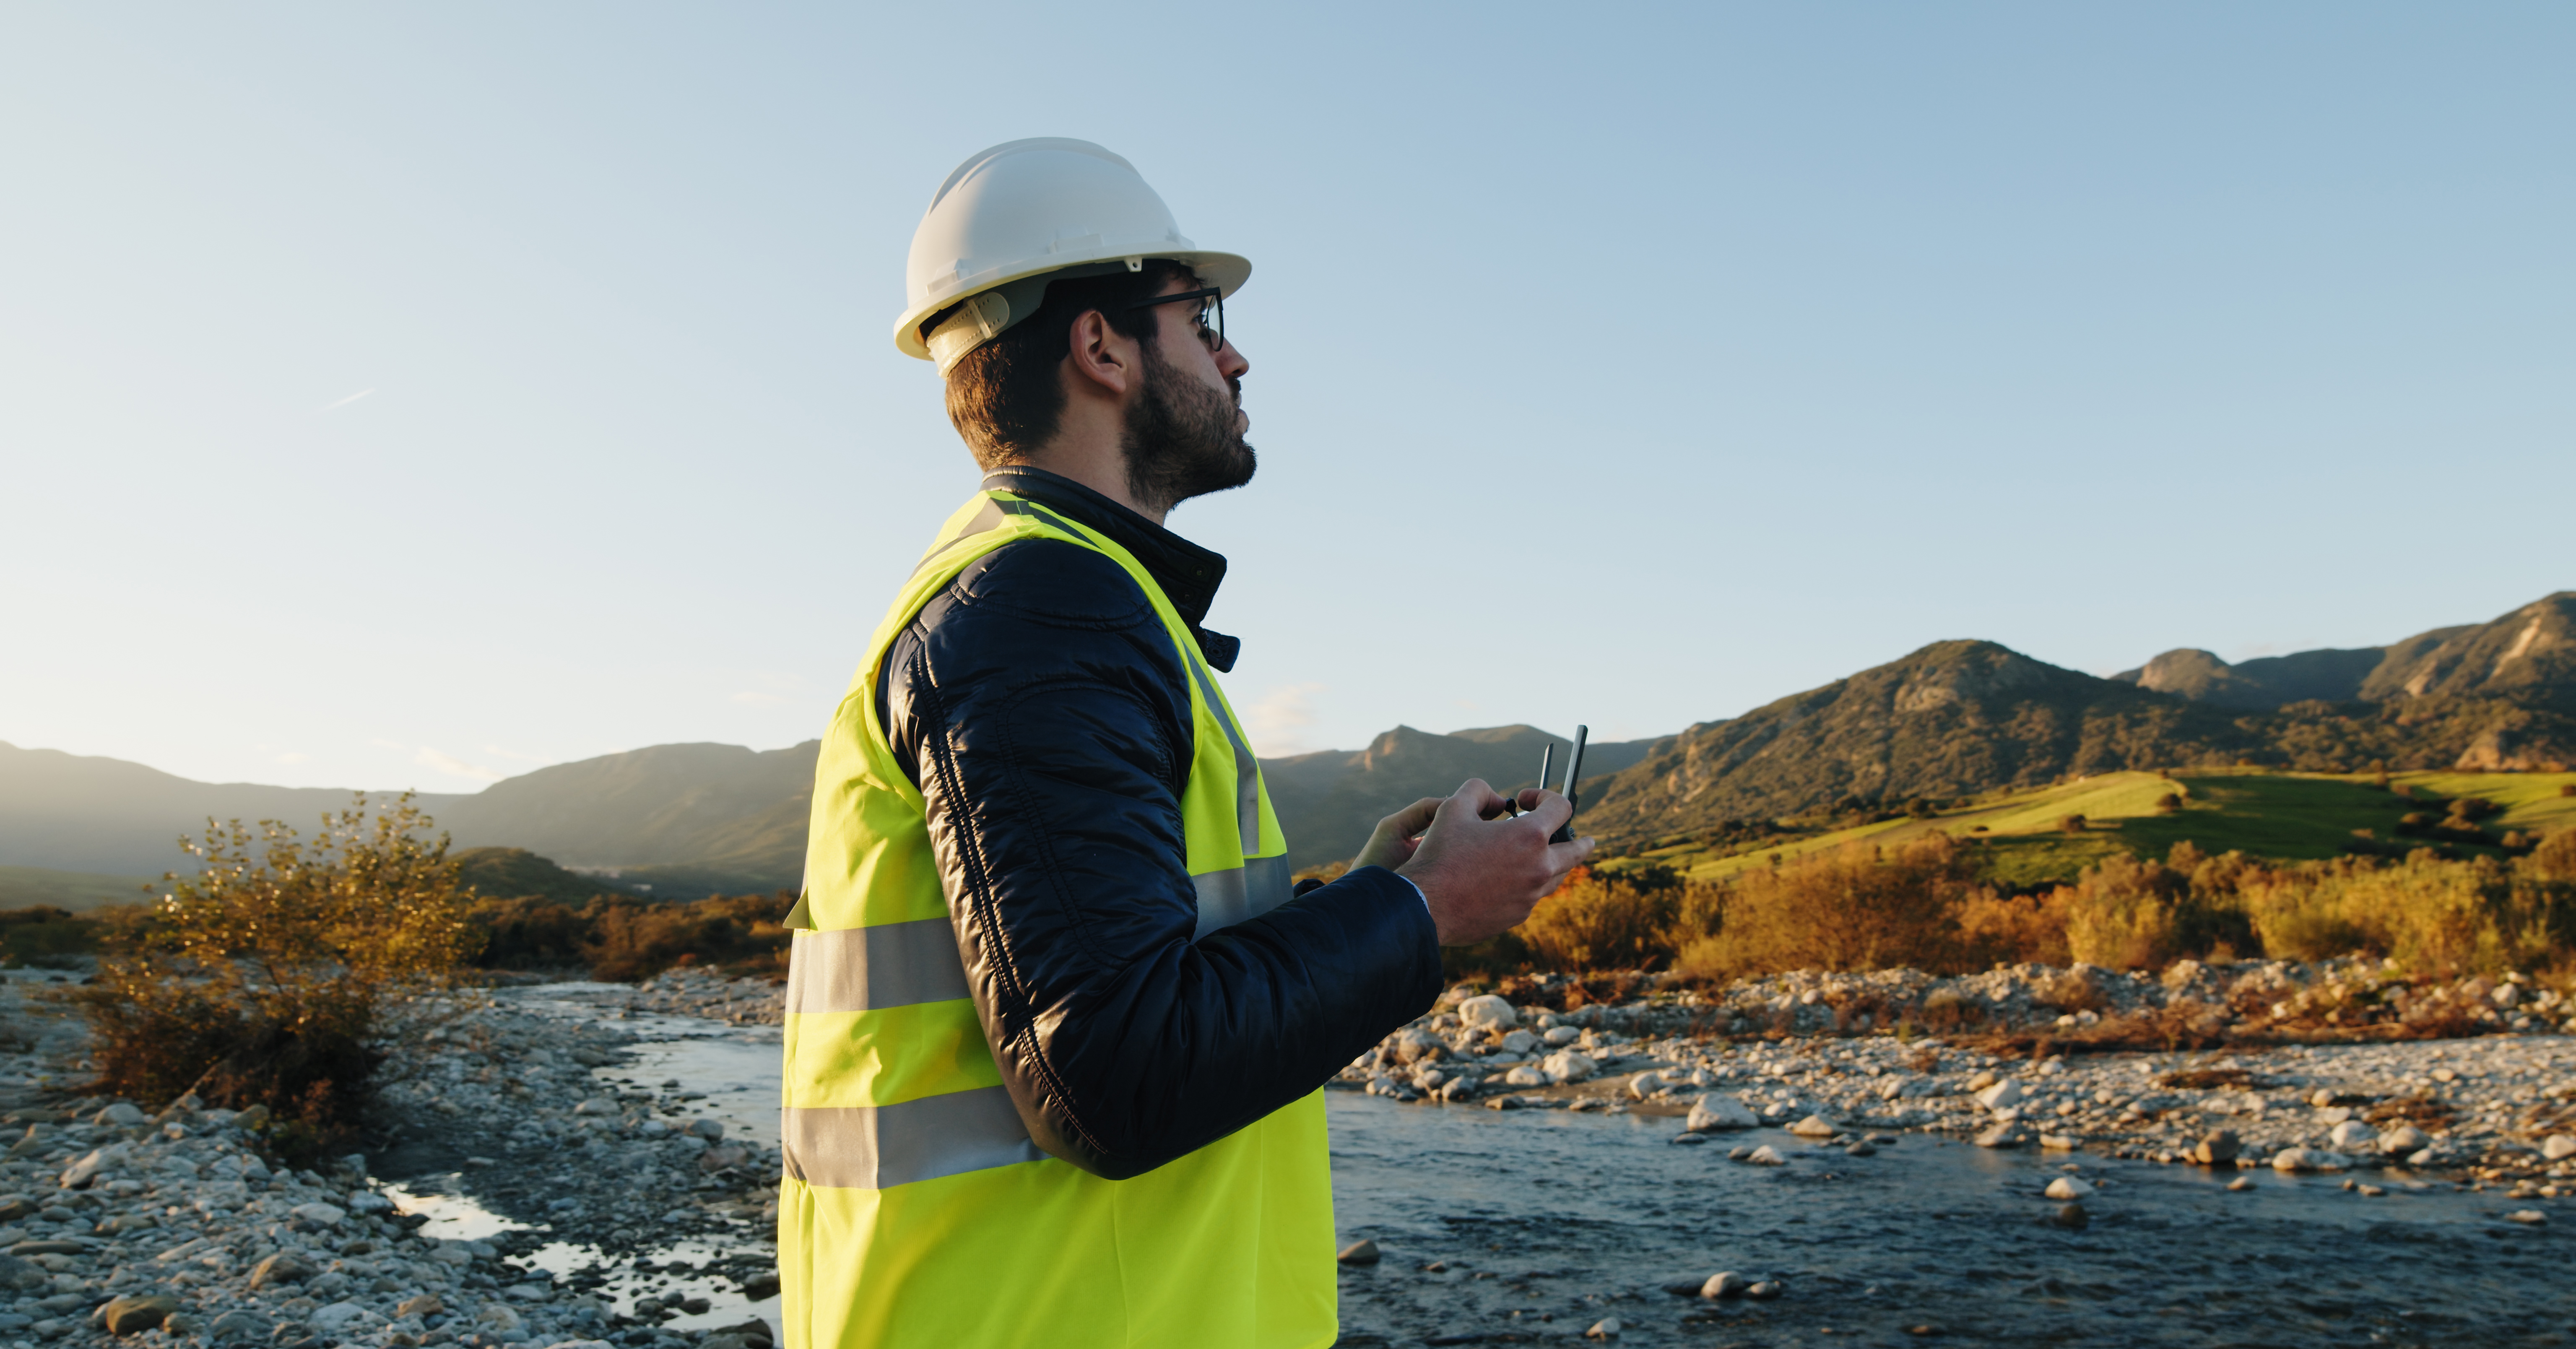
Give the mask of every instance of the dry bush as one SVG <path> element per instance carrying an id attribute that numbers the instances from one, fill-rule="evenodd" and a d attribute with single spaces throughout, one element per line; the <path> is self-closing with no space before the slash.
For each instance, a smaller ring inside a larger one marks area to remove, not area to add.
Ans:
<path id="1" fill-rule="evenodd" d="M 2175 845 L 2164 862 L 2144 861 L 2120 853 L 2084 870 L 2074 886 L 2057 888 L 2071 960 L 2118 969 L 2158 968 L 2177 959 L 2253 946 L 2254 934 L 2241 909 L 2237 891 L 2247 877 L 2262 874 L 2261 865 L 2234 852 L 2211 858 L 2186 841 Z"/>
<path id="2" fill-rule="evenodd" d="M 2066 929 L 2066 902 L 2063 889 L 2045 894 L 2023 896 L 1999 895 L 1991 890 L 1977 890 L 1960 903 L 1956 911 L 1961 947 L 1960 966 L 1972 969 L 2001 964 L 2029 963 L 2062 966 L 2073 962 Z"/>
<path id="3" fill-rule="evenodd" d="M 715 896 L 687 903 L 603 895 L 579 906 L 538 898 L 481 902 L 472 909 L 471 920 L 487 936 L 478 963 L 488 968 L 539 969 L 586 968 L 592 978 L 614 982 L 636 981 L 676 966 L 707 964 L 741 976 L 784 977 L 791 936 L 780 923 L 796 898 L 783 891 L 775 896 Z"/>
<path id="4" fill-rule="evenodd" d="M 76 968 L 81 957 L 96 951 L 104 924 L 96 915 L 78 915 L 54 906 L 38 906 L 24 909 L 0 911 L 0 964 L 17 964 L 45 968 Z"/>
<path id="5" fill-rule="evenodd" d="M 463 920 L 466 901 L 443 835 L 433 844 L 422 837 L 431 822 L 404 796 L 391 808 L 371 812 L 363 793 L 309 841 L 278 822 L 209 824 L 204 840 L 181 840 L 204 864 L 198 878 L 175 882 L 160 902 L 117 927 L 85 1004 L 98 1036 L 99 1090 L 151 1102 L 170 1100 L 193 1088 L 212 1103 L 236 1108 L 263 1105 L 284 1122 L 276 1141 L 291 1158 L 327 1151 L 356 1120 L 377 1056 L 367 1045 L 459 970 L 478 939 Z"/>
<path id="6" fill-rule="evenodd" d="M 2489 857 L 2452 862 L 2420 849 L 2400 862 L 2383 866 L 2359 857 L 2272 872 L 2246 889 L 2245 904 L 2269 956 L 2311 960 L 2355 952 L 2392 957 L 2417 974 L 2444 978 L 2467 972 L 2492 972 L 2539 963 L 2565 947 L 2571 924 L 2571 886 L 2518 874 Z"/>
<path id="7" fill-rule="evenodd" d="M 1736 877 L 1724 896 L 1722 925 L 1716 935 L 1695 939 L 1678 954 L 1677 969 L 1692 976 L 1726 978 L 1796 969 L 1865 970 L 1907 965 L 1930 970 L 1955 969 L 1962 953 L 1954 910 L 1975 890 L 1973 854 L 1948 835 L 1935 833 L 1910 841 L 1892 853 L 1860 842 L 1783 866 L 1751 870 Z"/>
<path id="8" fill-rule="evenodd" d="M 1563 971 L 1649 968 L 1667 962 L 1673 954 L 1666 935 L 1677 915 L 1684 885 L 1668 871 L 1654 869 L 1639 875 L 1601 876 L 1588 867 L 1579 867 L 1514 930 L 1542 969 Z"/>

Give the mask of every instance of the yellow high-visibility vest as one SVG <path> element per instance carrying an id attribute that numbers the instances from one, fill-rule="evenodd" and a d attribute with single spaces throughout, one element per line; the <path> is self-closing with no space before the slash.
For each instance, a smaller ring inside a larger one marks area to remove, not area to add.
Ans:
<path id="1" fill-rule="evenodd" d="M 894 640 L 925 603 L 976 559 L 1019 539 L 1060 539 L 1118 561 L 1152 602 L 1190 676 L 1194 747 L 1181 809 L 1202 934 L 1263 913 L 1292 897 L 1286 846 L 1252 752 L 1187 627 L 1148 571 L 1120 546 L 1035 502 L 989 490 L 953 514 L 887 614 L 822 743 L 787 995 L 778 1237 L 786 1349 L 1110 1349 L 1319 1349 L 1337 1338 L 1330 1175 L 1320 1090 L 1223 1139 L 1134 1179 L 1104 1181 L 1034 1146 L 1004 1088 L 967 987 L 946 896 L 928 835 L 923 799 L 887 746 L 876 705 L 877 672 Z"/>

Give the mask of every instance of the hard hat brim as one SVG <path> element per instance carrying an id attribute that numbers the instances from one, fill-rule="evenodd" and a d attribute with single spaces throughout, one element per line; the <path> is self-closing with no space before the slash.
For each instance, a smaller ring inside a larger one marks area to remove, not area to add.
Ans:
<path id="1" fill-rule="evenodd" d="M 1029 277 L 1093 263 L 1136 257 L 1168 259 L 1189 267 L 1204 284 L 1216 287 L 1222 296 L 1230 298 L 1247 280 L 1253 265 L 1241 255 L 1198 249 L 1160 249 L 1139 253 L 1125 248 L 1078 251 L 1047 258 L 1044 264 L 1005 272 L 998 268 L 986 275 L 969 278 L 952 289 L 915 306 L 898 320 L 893 336 L 901 353 L 928 362 L 933 358 L 918 329 L 932 315 L 983 292 Z"/>

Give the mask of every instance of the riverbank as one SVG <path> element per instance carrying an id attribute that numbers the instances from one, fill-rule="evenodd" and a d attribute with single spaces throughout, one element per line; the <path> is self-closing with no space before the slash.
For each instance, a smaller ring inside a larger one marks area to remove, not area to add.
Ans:
<path id="1" fill-rule="evenodd" d="M 86 1034 L 60 998 L 68 983 L 16 970 L 0 994 L 0 1016 L 16 1032 L 0 1059 L 0 1107 L 15 1139 L 0 1172 L 0 1343 L 74 1345 L 141 1336 L 148 1343 L 408 1346 L 546 1346 L 603 1342 L 638 1349 L 755 1349 L 775 1333 L 751 1315 L 706 1325 L 721 1299 L 739 1314 L 776 1291 L 769 1222 L 778 1156 L 765 1142 L 729 1136 L 686 1082 L 616 1080 L 638 1045 L 623 988 L 589 1020 L 512 1005 L 513 994 L 464 994 L 446 1023 L 416 1043 L 387 1046 L 376 1150 L 303 1171 L 272 1169 L 258 1114 L 70 1096 Z"/>
<path id="2" fill-rule="evenodd" d="M 2005 1148 L 2025 1146 L 2172 1162 L 2207 1156 L 2226 1166 L 2343 1171 L 2395 1165 L 2514 1185 L 2548 1199 L 2576 1186 L 2576 1039 L 2559 1032 L 2564 1000 L 2520 983 L 2468 980 L 2426 987 L 2403 983 L 2362 962 L 2183 964 L 2159 980 L 2092 969 L 2026 966 L 1946 980 L 1904 970 L 1850 975 L 1808 973 L 1568 1009 L 1567 981 L 1528 980 L 1518 1000 L 1462 986 L 1344 1070 L 1337 1085 L 1404 1102 L 1692 1115 L 1694 1138 L 1760 1125 L 1799 1126 L 1828 1138 L 1871 1130 L 1930 1131 Z M 2127 1049 L 2160 1025 L 2204 1049 Z M 2490 1032 L 2457 1038 L 2405 1039 L 2440 1017 L 2438 1025 Z M 1945 1015 L 1955 1030 L 1935 1037 L 1920 1027 Z"/>
<path id="3" fill-rule="evenodd" d="M 1772 1344 L 1867 1329 L 2110 1342 L 2223 1342 L 2229 1317 L 2306 1328 L 2272 1342 L 2325 1342 L 2368 1323 L 2401 1342 L 2478 1327 L 2485 1306 L 2521 1330 L 2566 1322 L 2563 1268 L 2576 1039 L 2538 1029 L 2539 992 L 2476 991 L 2494 1033 L 2457 1039 L 2136 1051 L 2040 1037 L 2089 1027 L 2059 1004 L 2070 976 L 2099 984 L 2093 1026 L 2186 1005 L 2195 980 L 2264 983 L 2282 1003 L 2361 980 L 2354 967 L 2246 968 L 2162 982 L 2035 968 L 1940 982 L 1912 974 L 1805 976 L 1580 1005 L 1567 980 L 1526 980 L 1497 1000 L 1464 986 L 1353 1065 L 1332 1097 L 1336 1209 L 1345 1238 L 1375 1241 L 1381 1261 L 1343 1268 L 1345 1344 L 1463 1343 L 1570 1337 L 1612 1320 L 1628 1344 L 1736 1329 Z M 17 970 L 5 990 L 0 1106 L 21 1129 L 0 1174 L 9 1264 L 0 1268 L 0 1346 L 104 1345 L 118 1326 L 147 1346 L 759 1349 L 775 1290 L 772 1212 L 779 986 L 679 970 L 640 985 L 529 984 L 470 995 L 436 1037 L 390 1048 L 380 1134 L 366 1156 L 300 1173 L 273 1171 L 253 1122 L 218 1111 L 70 1098 L 84 1035 L 43 975 Z M 1944 990 L 1994 1010 L 1946 1037 L 1922 1034 L 1911 1021 Z M 1778 1298 L 1698 1297 L 1718 1273 Z M 2185 1159 L 2226 1133 L 2238 1152 L 2212 1166 Z M 1907 992 L 1862 1011 L 1856 988 Z"/>

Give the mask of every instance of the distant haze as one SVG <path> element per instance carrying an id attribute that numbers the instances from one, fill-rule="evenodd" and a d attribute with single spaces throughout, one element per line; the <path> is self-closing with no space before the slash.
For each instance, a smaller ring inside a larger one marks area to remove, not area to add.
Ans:
<path id="1" fill-rule="evenodd" d="M 2049 783 L 2073 774 L 2246 762 L 2313 771 L 2450 768 L 2562 770 L 2576 759 L 2576 592 L 2557 592 L 2485 622 L 2443 627 L 2373 649 L 2318 651 L 2232 665 L 2200 649 L 2175 650 L 2110 680 L 2054 666 L 1989 641 L 1948 640 L 1731 718 L 1697 723 L 1672 736 L 1594 743 L 1585 760 L 1582 827 L 1616 851 L 1740 832 L 1741 826 L 1837 804 L 1884 806 Z M 662 896 L 793 889 L 801 879 L 817 742 L 766 752 L 715 744 L 662 745 L 536 770 L 472 794 L 420 798 L 459 844 L 523 848 L 567 866 L 614 869 L 622 882 Z M 134 876 L 181 864 L 170 839 L 215 817 L 275 817 L 302 826 L 348 799 L 328 790 L 192 783 L 136 764 L 0 745 L 0 865 Z M 1520 725 L 1435 734 L 1399 725 L 1361 749 L 1265 759 L 1261 768 L 1298 867 L 1349 858 L 1381 816 L 1476 776 L 1505 791 L 1534 782 L 1542 746 L 1566 742 L 1551 732 Z"/>

